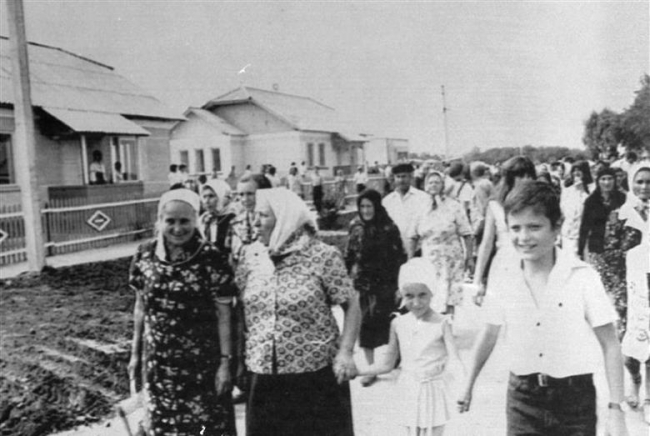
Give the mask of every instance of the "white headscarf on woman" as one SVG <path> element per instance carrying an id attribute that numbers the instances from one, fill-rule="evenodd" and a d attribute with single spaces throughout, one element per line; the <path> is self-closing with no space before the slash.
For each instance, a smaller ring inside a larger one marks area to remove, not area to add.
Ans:
<path id="1" fill-rule="evenodd" d="M 231 193 L 231 189 L 230 185 L 223 180 L 217 179 L 210 179 L 202 186 L 201 190 L 208 188 L 214 191 L 218 201 L 216 211 L 217 214 L 223 214 L 227 207 L 230 199 Z"/>
<path id="2" fill-rule="evenodd" d="M 621 207 L 619 213 L 619 219 L 625 220 L 627 221 L 626 225 L 633 227 L 643 232 L 646 231 L 649 222 L 644 222 L 638 211 L 642 208 L 646 208 L 647 212 L 648 200 L 644 201 L 634 194 L 634 180 L 636 175 L 642 170 L 650 171 L 650 162 L 642 162 L 630 168 L 628 175 L 628 181 L 629 191 L 627 195 L 625 203 Z"/>
<path id="3" fill-rule="evenodd" d="M 264 189 L 256 191 L 256 208 L 263 209 L 267 207 L 273 212 L 276 220 L 275 226 L 271 234 L 268 247 L 271 254 L 275 255 L 284 254 L 293 250 L 289 247 L 284 247 L 285 242 L 298 230 L 306 224 L 316 227 L 313 215 L 308 208 L 305 202 L 296 194 L 283 187 L 279 188 Z"/>
<path id="4" fill-rule="evenodd" d="M 161 223 L 162 218 L 165 206 L 172 201 L 180 201 L 190 205 L 196 214 L 195 221 L 198 221 L 198 217 L 201 201 L 199 196 L 195 192 L 184 188 L 179 189 L 175 189 L 165 192 L 160 198 L 158 206 L 158 223 Z M 156 237 L 157 241 L 156 248 L 156 256 L 160 259 L 166 259 L 166 254 L 164 244 L 164 237 L 162 232 L 157 229 L 157 233 Z"/>

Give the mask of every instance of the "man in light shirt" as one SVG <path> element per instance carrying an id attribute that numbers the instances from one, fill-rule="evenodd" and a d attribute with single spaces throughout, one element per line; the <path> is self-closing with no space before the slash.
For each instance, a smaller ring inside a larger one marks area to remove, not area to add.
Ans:
<path id="1" fill-rule="evenodd" d="M 404 246 L 408 248 L 409 236 L 411 233 L 411 229 L 415 224 L 420 214 L 426 212 L 427 208 L 431 207 L 431 201 L 430 196 L 423 191 L 411 186 L 413 178 L 414 169 L 412 165 L 408 163 L 394 165 L 392 172 L 394 179 L 394 191 L 383 198 L 382 203 L 391 218 L 395 223 L 399 229 Z"/>

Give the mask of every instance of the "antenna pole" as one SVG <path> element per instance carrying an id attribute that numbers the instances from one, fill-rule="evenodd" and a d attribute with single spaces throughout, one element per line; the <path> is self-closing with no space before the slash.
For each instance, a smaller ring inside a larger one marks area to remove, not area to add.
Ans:
<path id="1" fill-rule="evenodd" d="M 447 113 L 448 109 L 446 106 L 446 99 L 445 88 L 442 84 L 441 90 L 443 106 L 442 110 L 443 114 L 444 129 L 445 139 L 445 151 L 444 155 L 446 160 L 450 158 L 449 149 L 449 135 L 448 128 Z"/>

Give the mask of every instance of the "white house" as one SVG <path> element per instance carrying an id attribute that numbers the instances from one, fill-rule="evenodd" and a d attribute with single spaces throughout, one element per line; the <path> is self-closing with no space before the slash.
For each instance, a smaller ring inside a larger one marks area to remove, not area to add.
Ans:
<path id="1" fill-rule="evenodd" d="M 238 176 L 248 164 L 254 172 L 259 170 L 263 164 L 273 164 L 281 175 L 285 174 L 293 161 L 298 165 L 304 161 L 309 168 L 319 167 L 323 174 L 333 175 L 338 168 L 349 174 L 351 169 L 366 161 L 363 148 L 370 136 L 351 129 L 340 119 L 334 109 L 310 98 L 243 86 L 207 102 L 202 108 L 189 108 L 185 113 L 186 121 L 179 122 L 171 131 L 171 163 L 186 164 L 190 173 L 196 174 L 217 172 L 229 174 L 233 165 Z"/>

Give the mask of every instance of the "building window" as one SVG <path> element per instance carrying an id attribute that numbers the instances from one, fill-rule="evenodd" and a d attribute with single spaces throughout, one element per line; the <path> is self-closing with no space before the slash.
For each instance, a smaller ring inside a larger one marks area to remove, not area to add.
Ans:
<path id="1" fill-rule="evenodd" d="M 313 143 L 309 143 L 307 144 L 308 160 L 308 165 L 309 167 L 313 167 L 314 165 L 314 145 Z"/>
<path id="2" fill-rule="evenodd" d="M 112 141 L 113 150 L 111 151 L 112 157 L 116 161 L 111 163 L 112 168 L 106 168 L 109 174 L 112 174 L 116 162 L 120 163 L 122 175 L 124 180 L 139 180 L 139 170 L 137 142 L 136 138 L 130 137 L 114 137 Z"/>
<path id="3" fill-rule="evenodd" d="M 325 145 L 324 143 L 320 143 L 318 144 L 319 152 L 319 165 L 322 166 L 326 166 L 325 151 Z"/>
<path id="4" fill-rule="evenodd" d="M 186 150 L 182 150 L 184 151 L 180 151 L 180 164 L 178 165 L 184 165 L 189 168 L 189 152 Z"/>
<path id="5" fill-rule="evenodd" d="M 220 172 L 222 170 L 221 167 L 221 162 L 220 149 L 218 148 L 213 148 L 212 151 L 212 171 L 216 171 Z"/>
<path id="6" fill-rule="evenodd" d="M 195 173 L 199 174 L 200 173 L 204 173 L 205 171 L 205 161 L 204 150 L 202 149 L 199 149 L 195 150 Z"/>
<path id="7" fill-rule="evenodd" d="M 7 134 L 0 134 L 0 184 L 8 184 L 15 183 L 14 174 L 12 153 L 11 152 L 11 136 Z"/>

